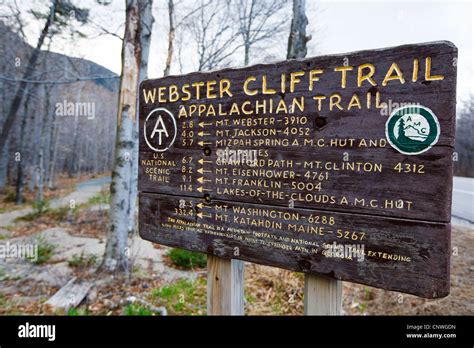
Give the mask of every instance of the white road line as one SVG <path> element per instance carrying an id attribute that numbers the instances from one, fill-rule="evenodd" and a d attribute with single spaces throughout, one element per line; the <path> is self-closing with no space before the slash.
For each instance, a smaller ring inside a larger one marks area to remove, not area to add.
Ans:
<path id="1" fill-rule="evenodd" d="M 472 195 L 474 195 L 474 192 L 470 191 L 455 189 L 453 189 L 454 192 L 458 192 L 467 194 Z"/>

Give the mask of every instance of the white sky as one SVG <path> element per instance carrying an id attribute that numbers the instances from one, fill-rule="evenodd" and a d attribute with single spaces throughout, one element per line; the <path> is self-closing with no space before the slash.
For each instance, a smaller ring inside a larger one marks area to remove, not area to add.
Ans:
<path id="1" fill-rule="evenodd" d="M 349 52 L 366 49 L 387 47 L 410 43 L 444 40 L 452 41 L 459 48 L 458 79 L 458 96 L 461 101 L 470 93 L 474 92 L 474 35 L 473 31 L 474 7 L 473 1 L 458 1 L 454 0 L 444 1 L 385 1 L 381 0 L 371 1 L 339 1 L 333 0 L 323 1 L 307 0 L 307 14 L 309 21 L 307 32 L 314 37 L 309 44 L 308 56 Z M 88 59 L 102 65 L 115 72 L 120 74 L 121 60 L 121 40 L 111 36 L 100 37 L 77 40 L 73 43 L 69 40 L 59 40 L 51 47 L 54 51 Z M 149 66 L 149 77 L 153 78 L 162 76 L 167 44 L 167 0 L 154 0 L 153 8 L 155 20 L 153 32 Z M 104 7 L 96 5 L 94 0 L 76 1 L 77 5 L 91 9 L 91 18 L 111 31 L 123 35 L 124 7 L 124 0 L 113 0 L 111 5 Z M 192 44 L 186 46 L 183 56 L 188 58 L 184 63 L 186 72 L 192 71 L 194 66 Z M 27 33 L 30 44 L 34 44 L 43 23 L 35 23 L 28 26 Z M 33 3 L 40 7 L 45 5 L 44 1 L 36 0 L 32 1 L 20 0 L 22 9 L 31 8 Z M 274 47 L 282 51 L 281 58 L 285 57 L 286 42 L 282 42 Z M 175 65 L 171 72 L 178 73 Z"/>

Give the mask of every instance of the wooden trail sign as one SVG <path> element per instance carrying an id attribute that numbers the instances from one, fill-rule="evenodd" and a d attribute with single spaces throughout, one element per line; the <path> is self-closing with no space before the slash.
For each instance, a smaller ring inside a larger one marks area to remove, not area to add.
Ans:
<path id="1" fill-rule="evenodd" d="M 303 272 L 323 274 L 330 277 L 413 294 L 428 298 L 444 297 L 449 293 L 451 195 L 452 187 L 452 157 L 455 131 L 456 47 L 448 42 L 435 42 L 283 62 L 143 81 L 139 89 L 139 192 L 139 227 L 142 238 L 166 245 Z"/>

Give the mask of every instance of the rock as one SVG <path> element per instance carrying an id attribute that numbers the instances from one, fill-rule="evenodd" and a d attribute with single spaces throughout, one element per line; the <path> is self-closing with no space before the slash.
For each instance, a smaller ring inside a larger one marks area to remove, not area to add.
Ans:
<path id="1" fill-rule="evenodd" d="M 114 309 L 117 308 L 117 304 L 112 301 L 109 299 L 104 299 L 103 302 L 104 306 L 110 309 Z"/>
<path id="2" fill-rule="evenodd" d="M 8 286 L 6 287 L 0 288 L 0 293 L 4 295 L 8 295 L 15 294 L 19 291 L 18 287 L 14 286 Z"/>
<path id="3" fill-rule="evenodd" d="M 35 267 L 35 271 L 28 273 L 27 278 L 34 280 L 41 283 L 49 285 L 53 287 L 61 287 L 68 282 L 72 275 L 72 273 L 67 263 L 68 262 L 61 262 L 56 264 L 39 267 Z"/>
<path id="4" fill-rule="evenodd" d="M 103 256 L 105 246 L 100 244 L 97 238 L 81 237 L 70 235 L 64 228 L 51 228 L 43 231 L 39 234 L 43 237 L 50 243 L 54 245 L 55 247 L 54 255 L 51 260 L 53 261 L 68 260 L 75 256 L 83 255 L 85 256 L 90 255 Z"/>

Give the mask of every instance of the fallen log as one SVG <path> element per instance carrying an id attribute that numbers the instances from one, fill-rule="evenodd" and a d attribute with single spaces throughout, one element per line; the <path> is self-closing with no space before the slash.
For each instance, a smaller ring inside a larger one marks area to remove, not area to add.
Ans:
<path id="1" fill-rule="evenodd" d="M 74 277 L 64 286 L 49 299 L 45 304 L 51 306 L 53 310 L 62 310 L 67 311 L 71 308 L 77 307 L 84 299 L 86 297 L 92 286 L 92 283 L 78 279 Z"/>

